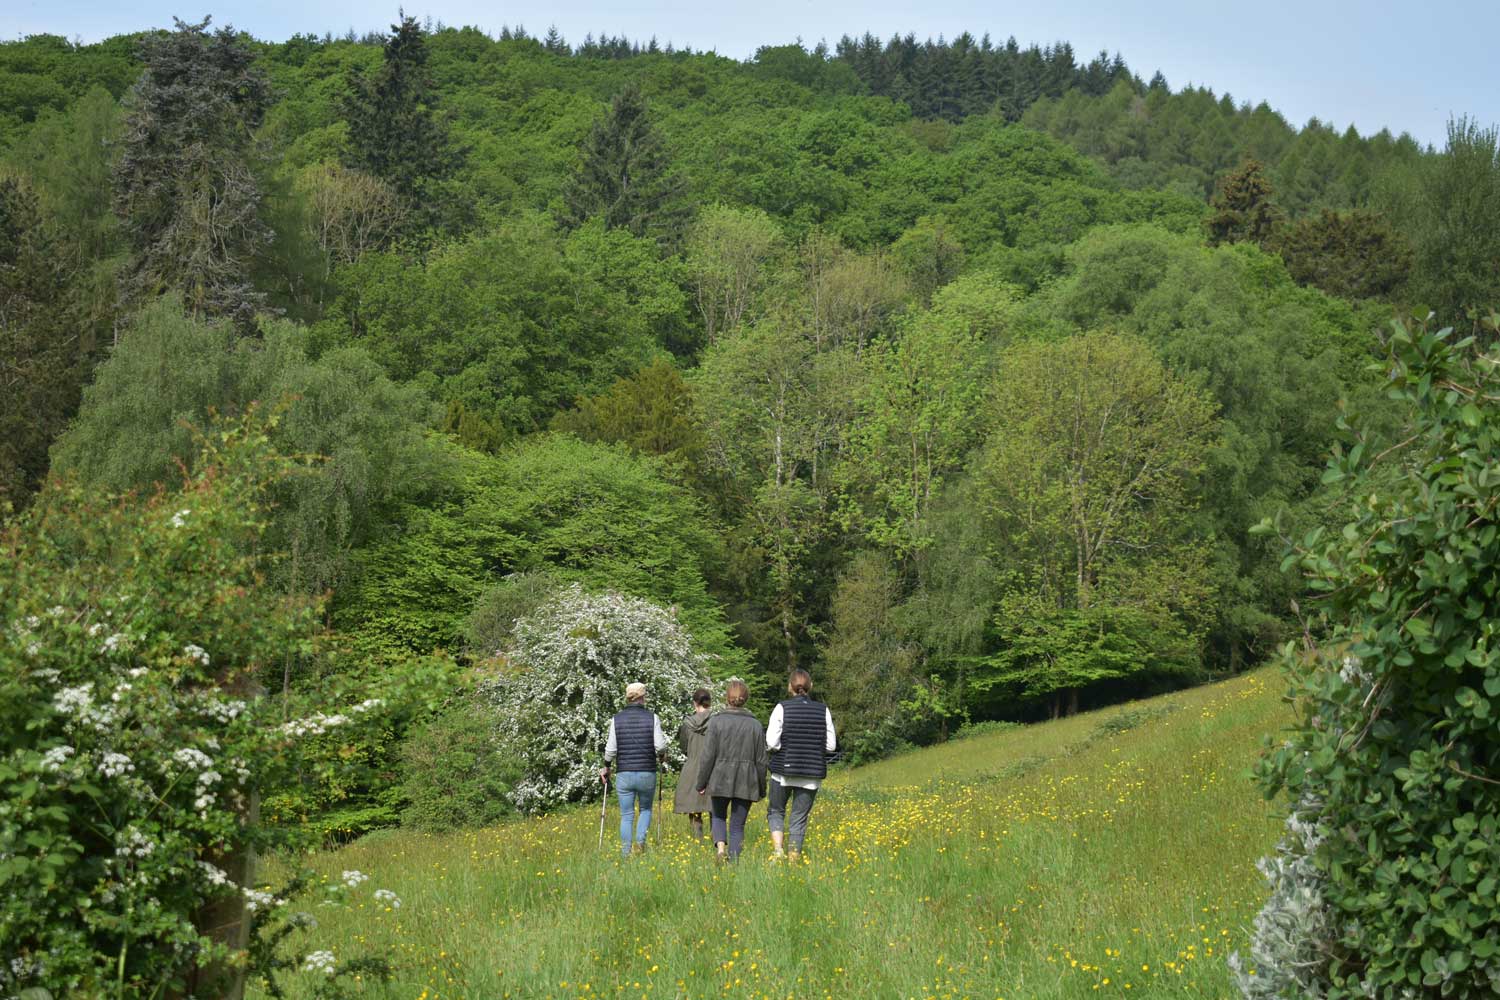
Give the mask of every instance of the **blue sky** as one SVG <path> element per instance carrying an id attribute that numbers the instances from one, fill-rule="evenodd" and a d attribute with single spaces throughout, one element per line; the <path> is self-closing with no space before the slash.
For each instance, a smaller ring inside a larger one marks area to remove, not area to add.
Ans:
<path id="1" fill-rule="evenodd" d="M 1314 115 L 1341 128 L 1352 123 L 1366 135 L 1384 126 L 1441 146 L 1448 115 L 1467 113 L 1486 124 L 1500 121 L 1500 62 L 1494 55 L 1500 32 L 1500 3 L 1495 0 L 1438 0 L 1430 3 L 1266 0 L 1221 5 L 1210 0 L 1078 0 L 1056 4 L 935 0 L 896 3 L 891 0 L 762 0 L 753 4 L 687 0 L 617 3 L 577 0 L 484 3 L 477 0 L 408 0 L 407 11 L 452 25 L 471 24 L 491 32 L 518 23 L 539 34 L 555 23 L 571 42 L 600 31 L 685 44 L 743 59 L 760 45 L 828 39 L 869 30 L 880 36 L 914 31 L 919 37 L 989 32 L 998 42 L 1013 34 L 1023 43 L 1068 40 L 1083 59 L 1103 48 L 1120 51 L 1134 70 L 1145 76 L 1160 68 L 1175 89 L 1189 82 L 1206 84 L 1241 101 L 1267 101 L 1299 126 Z M 380 29 L 394 19 L 396 8 L 349 0 L 199 0 L 192 6 L 161 0 L 6 0 L 0 7 L 0 38 L 47 32 L 91 41 L 140 28 L 170 25 L 173 13 L 189 20 L 211 12 L 216 24 L 230 23 L 262 39 L 280 40 L 294 33 Z"/>

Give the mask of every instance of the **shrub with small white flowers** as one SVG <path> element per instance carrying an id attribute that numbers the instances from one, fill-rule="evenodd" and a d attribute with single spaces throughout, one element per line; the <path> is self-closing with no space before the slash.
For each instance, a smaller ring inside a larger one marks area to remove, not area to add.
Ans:
<path id="1" fill-rule="evenodd" d="M 267 929 L 286 926 L 288 891 L 256 889 L 248 859 L 272 842 L 257 818 L 257 799 L 310 764 L 297 742 L 304 731 L 354 730 L 379 718 L 381 702 L 335 690 L 339 711 L 317 710 L 296 696 L 261 697 L 259 681 L 293 651 L 317 663 L 331 639 L 320 631 L 318 605 L 266 587 L 258 544 L 265 525 L 258 503 L 269 478 L 289 472 L 252 418 L 206 437 L 196 471 L 180 489 L 147 499 L 98 497 L 67 483 L 50 484 L 24 516 L 0 529 L 0 939 L 8 960 L 0 969 L 0 998 L 44 990 L 55 996 L 228 995 L 244 972 L 296 964 L 325 977 L 336 968 L 325 952 L 279 958 L 264 942 Z M 337 965 L 379 977 L 379 963 Z"/>
<path id="2" fill-rule="evenodd" d="M 576 584 L 564 588 L 515 625 L 508 648 L 500 652 L 504 670 L 480 689 L 493 708 L 502 756 L 519 762 L 526 772 L 510 793 L 521 811 L 534 812 L 599 793 L 598 769 L 609 719 L 623 707 L 626 684 L 640 680 L 648 686 L 650 707 L 664 717 L 664 728 L 671 728 L 674 714 L 688 705 L 692 691 L 708 682 L 710 657 L 696 649 L 693 639 L 671 611 L 645 600 L 612 592 L 590 594 Z M 680 766 L 680 751 L 673 744 L 669 752 Z"/>

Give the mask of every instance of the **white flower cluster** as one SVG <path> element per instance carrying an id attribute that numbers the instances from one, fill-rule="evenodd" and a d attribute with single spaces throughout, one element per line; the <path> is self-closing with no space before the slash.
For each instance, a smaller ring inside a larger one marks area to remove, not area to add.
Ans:
<path id="1" fill-rule="evenodd" d="M 101 652 L 107 656 L 116 652 L 127 644 L 129 637 L 124 633 L 113 633 L 106 638 L 101 648 Z"/>
<path id="2" fill-rule="evenodd" d="M 280 728 L 281 732 L 289 736 L 300 737 L 320 735 L 330 730 L 347 724 L 352 721 L 352 716 L 362 714 L 380 707 L 385 703 L 380 699 L 370 698 L 348 709 L 348 714 L 340 713 L 329 715 L 319 712 L 310 717 L 284 723 Z"/>
<path id="3" fill-rule="evenodd" d="M 231 722 L 246 710 L 247 706 L 243 700 L 233 700 L 223 701 L 215 699 L 205 699 L 201 706 L 204 713 L 222 723 Z"/>
<path id="4" fill-rule="evenodd" d="M 44 753 L 41 763 L 42 769 L 48 773 L 56 773 L 61 771 L 68 759 L 74 755 L 76 751 L 72 746 L 60 745 L 50 749 Z"/>
<path id="5" fill-rule="evenodd" d="M 342 872 L 342 880 L 344 885 L 350 888 L 355 888 L 364 882 L 368 880 L 369 876 L 361 871 L 355 870 L 346 870 Z"/>
<path id="6" fill-rule="evenodd" d="M 394 891 L 386 889 L 376 889 L 373 895 L 376 901 L 392 909 L 399 909 L 401 906 L 401 901 L 398 896 Z"/>
<path id="7" fill-rule="evenodd" d="M 171 518 L 170 523 L 173 528 L 181 528 L 185 526 L 187 517 L 192 513 L 190 509 L 183 509 L 176 512 Z"/>
<path id="8" fill-rule="evenodd" d="M 335 972 L 336 963 L 334 954 L 328 950 L 320 950 L 309 953 L 303 960 L 302 972 L 316 972 L 331 976 Z"/>
<path id="9" fill-rule="evenodd" d="M 495 711 L 496 734 L 505 755 L 526 762 L 527 773 L 511 792 L 512 800 L 523 812 L 539 811 L 593 793 L 598 786 L 597 770 L 592 766 L 602 749 L 608 720 L 623 706 L 625 685 L 638 680 L 649 685 L 649 706 L 666 717 L 688 702 L 692 691 L 706 682 L 708 658 L 695 649 L 691 637 L 672 612 L 648 601 L 611 592 L 591 595 L 575 584 L 561 590 L 529 616 L 517 621 L 505 657 L 524 668 L 518 673 L 490 683 L 482 689 Z M 673 726 L 676 720 L 663 718 L 664 727 Z"/>
<path id="10" fill-rule="evenodd" d="M 246 888 L 242 891 L 246 900 L 246 909 L 253 913 L 263 909 L 271 909 L 284 904 L 285 901 L 268 892 Z"/>
<path id="11" fill-rule="evenodd" d="M 106 778 L 116 778 L 135 771 L 135 765 L 127 755 L 116 752 L 107 752 L 98 766 L 99 773 Z"/>
<path id="12" fill-rule="evenodd" d="M 204 666 L 210 665 L 210 658 L 207 652 L 201 647 L 195 644 L 189 644 L 184 647 L 183 651 L 184 655 Z"/>
<path id="13" fill-rule="evenodd" d="M 172 758 L 174 762 L 190 770 L 197 771 L 204 771 L 213 767 L 213 760 L 206 754 L 196 748 L 186 747 L 174 751 Z"/>
<path id="14" fill-rule="evenodd" d="M 150 856 L 156 849 L 156 843 L 143 833 L 132 826 L 127 829 L 126 834 L 117 845 L 115 852 L 117 856 L 128 858 L 132 857 L 140 859 Z"/>
<path id="15" fill-rule="evenodd" d="M 73 687 L 65 687 L 54 693 L 53 706 L 58 713 L 69 717 L 71 726 L 80 724 L 101 731 L 112 725 L 116 719 L 116 713 L 112 704 L 96 705 L 91 682 Z"/>

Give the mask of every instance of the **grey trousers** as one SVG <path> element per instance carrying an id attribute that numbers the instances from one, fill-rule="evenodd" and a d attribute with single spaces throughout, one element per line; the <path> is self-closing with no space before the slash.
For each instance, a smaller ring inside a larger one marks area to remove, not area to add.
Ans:
<path id="1" fill-rule="evenodd" d="M 787 802 L 791 798 L 791 808 L 788 835 L 791 849 L 800 850 L 805 838 L 808 818 L 818 790 L 783 785 L 773 779 L 769 782 L 768 797 L 768 825 L 771 832 L 783 832 L 786 825 L 785 818 Z"/>

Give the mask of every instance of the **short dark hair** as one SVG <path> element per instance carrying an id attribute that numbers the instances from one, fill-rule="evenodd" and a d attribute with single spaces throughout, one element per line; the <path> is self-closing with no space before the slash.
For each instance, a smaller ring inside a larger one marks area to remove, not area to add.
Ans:
<path id="1" fill-rule="evenodd" d="M 710 691 L 706 688 L 700 688 L 692 693 L 692 701 L 696 706 L 706 707 L 710 706 L 712 697 Z"/>
<path id="2" fill-rule="evenodd" d="M 791 671 L 789 678 L 789 688 L 793 694 L 802 695 L 809 693 L 812 687 L 812 678 L 808 671 L 799 668 Z"/>

